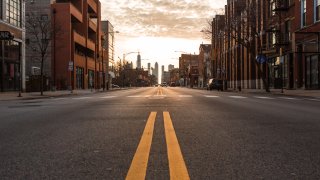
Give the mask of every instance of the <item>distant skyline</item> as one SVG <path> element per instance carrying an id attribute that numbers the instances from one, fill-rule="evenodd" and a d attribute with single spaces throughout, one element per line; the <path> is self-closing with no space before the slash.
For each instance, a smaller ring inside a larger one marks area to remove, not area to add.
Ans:
<path id="1" fill-rule="evenodd" d="M 142 67 L 147 68 L 148 61 L 152 64 L 158 62 L 159 66 L 164 65 L 166 71 L 169 64 L 172 64 L 178 68 L 178 58 L 182 52 L 174 52 L 177 51 L 183 51 L 187 53 L 198 53 L 200 43 L 211 43 L 202 37 L 201 29 L 207 25 L 207 20 L 212 19 L 216 13 L 220 13 L 226 4 L 226 0 L 210 0 L 206 1 L 198 0 L 176 0 L 173 4 L 172 0 L 118 0 L 114 1 L 106 0 L 100 0 L 102 5 L 102 20 L 109 20 L 114 27 L 114 31 L 119 31 L 120 33 L 115 34 L 115 60 L 123 59 L 123 54 L 131 52 L 140 52 Z M 126 60 L 132 61 L 136 67 L 137 54 L 126 55 Z"/>

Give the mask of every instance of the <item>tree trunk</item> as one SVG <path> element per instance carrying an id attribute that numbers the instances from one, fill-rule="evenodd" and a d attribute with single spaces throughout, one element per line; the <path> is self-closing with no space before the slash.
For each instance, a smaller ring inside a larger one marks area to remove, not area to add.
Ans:
<path id="1" fill-rule="evenodd" d="M 43 66 L 44 62 L 44 56 L 42 56 L 41 63 L 41 74 L 40 72 L 41 76 L 40 87 L 41 97 L 43 94 L 43 68 L 44 64 Z"/>
<path id="2" fill-rule="evenodd" d="M 270 92 L 269 85 L 266 79 L 266 74 L 261 68 L 260 64 L 256 61 L 256 57 L 254 57 L 254 53 L 252 51 L 251 53 L 251 58 L 255 63 L 256 66 L 258 70 L 258 72 L 260 75 L 262 79 L 264 87 L 266 91 L 266 92 Z"/>

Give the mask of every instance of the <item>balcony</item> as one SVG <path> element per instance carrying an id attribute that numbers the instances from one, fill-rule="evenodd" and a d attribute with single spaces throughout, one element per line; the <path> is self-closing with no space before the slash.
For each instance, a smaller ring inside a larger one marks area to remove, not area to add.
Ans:
<path id="1" fill-rule="evenodd" d="M 70 10 L 72 17 L 75 17 L 72 19 L 76 19 L 78 22 L 82 23 L 84 21 L 82 19 L 83 17 L 81 13 L 74 5 L 70 3 Z"/>
<path id="2" fill-rule="evenodd" d="M 89 28 L 93 30 L 95 32 L 97 32 L 97 26 L 96 22 L 95 22 L 91 19 L 89 17 L 88 22 L 89 22 L 88 25 L 89 23 Z"/>
<path id="3" fill-rule="evenodd" d="M 278 32 L 275 34 L 276 38 L 276 43 L 273 45 L 278 46 L 285 46 L 289 45 L 290 40 L 289 40 L 290 38 L 288 37 L 290 37 L 288 33 L 282 33 Z"/>
<path id="4" fill-rule="evenodd" d="M 89 0 L 87 1 L 89 9 L 89 13 L 92 13 L 97 14 L 98 13 L 98 9 L 97 5 L 94 0 Z"/>
<path id="5" fill-rule="evenodd" d="M 74 42 L 75 42 L 83 46 L 84 47 L 86 47 L 85 39 L 84 36 L 83 36 L 75 31 L 73 31 L 74 38 Z"/>
<path id="6" fill-rule="evenodd" d="M 95 43 L 89 39 L 87 41 L 87 48 L 92 49 L 90 50 L 95 51 Z"/>
<path id="7" fill-rule="evenodd" d="M 289 8 L 289 0 L 274 0 L 275 6 L 274 12 L 275 11 L 287 11 Z"/>

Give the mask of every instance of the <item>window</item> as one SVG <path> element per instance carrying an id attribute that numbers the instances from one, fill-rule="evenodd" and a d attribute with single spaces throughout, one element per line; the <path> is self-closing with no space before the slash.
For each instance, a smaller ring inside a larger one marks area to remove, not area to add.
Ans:
<path id="1" fill-rule="evenodd" d="M 305 27 L 306 25 L 306 0 L 301 0 L 301 27 Z"/>
<path id="2" fill-rule="evenodd" d="M 270 8 L 270 14 L 271 16 L 275 16 L 275 12 L 276 6 L 275 1 L 271 1 Z"/>
<path id="3" fill-rule="evenodd" d="M 4 0 L 0 0 L 0 19 L 3 19 L 3 3 L 2 5 L 3 1 Z"/>
<path id="4" fill-rule="evenodd" d="M 21 0 L 7 0 L 6 5 L 6 18 L 7 22 L 15 26 L 20 27 L 21 27 L 21 15 L 22 15 L 21 11 L 22 3 L 21 5 Z"/>
<path id="5" fill-rule="evenodd" d="M 314 0 L 315 4 L 314 3 L 315 10 L 314 8 L 315 17 L 315 21 L 320 21 L 320 0 Z"/>
<path id="6" fill-rule="evenodd" d="M 291 21 L 289 20 L 285 22 L 285 39 L 283 39 L 287 42 L 291 41 L 292 37 L 291 32 Z"/>

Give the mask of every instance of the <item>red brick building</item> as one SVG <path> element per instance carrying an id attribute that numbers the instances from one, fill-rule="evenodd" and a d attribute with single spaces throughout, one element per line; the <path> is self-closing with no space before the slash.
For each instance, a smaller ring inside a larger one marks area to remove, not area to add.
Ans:
<path id="1" fill-rule="evenodd" d="M 53 79 L 58 90 L 59 89 L 65 89 L 69 88 L 76 89 L 101 88 L 103 81 L 103 72 L 106 72 L 103 66 L 103 58 L 101 58 L 101 41 L 102 37 L 101 28 L 101 5 L 99 0 L 57 0 L 51 6 L 53 14 L 52 16 L 53 28 L 55 29 L 53 47 L 52 65 Z"/>
<path id="2" fill-rule="evenodd" d="M 216 20 L 222 16 L 218 15 L 213 19 L 212 26 L 212 48 L 215 72 L 214 77 L 227 79 L 227 87 L 235 89 L 237 88 L 264 89 L 270 88 L 279 89 L 320 89 L 320 64 L 319 60 L 320 44 L 320 2 L 316 0 L 268 0 L 264 1 L 256 0 L 228 0 L 225 10 L 224 24 L 221 28 L 221 24 Z M 225 67 L 225 71 L 220 70 Z M 222 39 L 223 45 L 220 44 Z"/>

